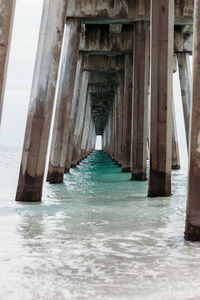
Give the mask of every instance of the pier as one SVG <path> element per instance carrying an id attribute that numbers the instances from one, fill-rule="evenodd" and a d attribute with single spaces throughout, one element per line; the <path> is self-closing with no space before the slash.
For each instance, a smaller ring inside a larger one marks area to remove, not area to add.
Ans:
<path id="1" fill-rule="evenodd" d="M 148 197 L 170 197 L 172 192 L 171 187 L 171 170 L 180 170 L 180 157 L 178 143 L 174 93 L 172 84 L 173 74 L 179 70 L 179 75 L 189 160 L 188 193 L 186 218 L 185 239 L 193 241 L 200 241 L 200 89 L 200 0 L 182 0 L 178 1 L 150 0 L 123 0 L 109 1 L 97 0 L 92 1 L 76 0 L 44 0 L 36 60 L 25 134 L 18 185 L 15 199 L 20 202 L 37 202 L 42 200 L 43 184 L 45 180 L 52 184 L 63 183 L 65 173 L 69 172 L 94 151 L 97 136 L 102 136 L 102 149 L 121 169 L 122 173 L 130 173 L 130 181 L 147 181 L 147 158 L 150 162 L 148 188 Z M 0 80 L 0 115 L 2 107 L 15 4 L 15 1 L 0 0 L 1 13 L 0 52 L 1 69 Z M 51 124 L 53 128 L 49 162 L 47 158 Z M 193 75 L 191 72 L 189 60 L 193 54 Z M 55 103 L 55 116 L 53 125 L 53 109 Z M 45 177 L 45 169 L 46 165 L 48 169 L 47 179 Z"/>

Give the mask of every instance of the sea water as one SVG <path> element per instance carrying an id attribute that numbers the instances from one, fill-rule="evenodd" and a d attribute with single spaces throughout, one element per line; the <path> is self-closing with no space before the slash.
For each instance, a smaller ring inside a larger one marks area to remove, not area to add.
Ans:
<path id="1" fill-rule="evenodd" d="M 53 185 L 44 183 L 43 199 L 41 203 L 18 203 L 14 202 L 18 176 L 21 152 L 16 151 L 0 151 L 0 158 L 1 163 L 0 174 L 0 300 L 30 300 L 97 299 L 150 299 L 155 300 L 200 299 L 200 243 L 193 243 L 184 241 L 184 230 L 187 180 L 186 171 L 173 171 L 172 184 L 173 196 L 166 198 L 147 198 L 148 182 L 136 182 L 130 181 L 130 174 L 123 174 L 120 169 L 101 151 L 96 151 L 64 177 L 64 183 Z"/>

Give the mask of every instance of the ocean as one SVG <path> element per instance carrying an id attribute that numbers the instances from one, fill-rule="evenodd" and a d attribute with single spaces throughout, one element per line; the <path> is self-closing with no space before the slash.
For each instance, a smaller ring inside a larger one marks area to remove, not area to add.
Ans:
<path id="1" fill-rule="evenodd" d="M 172 171 L 172 196 L 167 198 L 147 198 L 148 182 L 134 182 L 130 180 L 130 174 L 125 174 L 101 151 L 95 151 L 76 168 L 72 169 L 70 174 L 65 174 L 64 183 L 52 185 L 45 182 L 42 203 L 15 203 L 15 196 L 21 156 L 21 152 L 12 150 L 0 150 L 0 157 L 1 164 L 0 173 L 0 300 L 7 300 L 83 300 L 106 299 L 167 300 L 200 299 L 200 243 L 192 243 L 184 240 L 184 231 L 187 185 L 187 170 Z"/>

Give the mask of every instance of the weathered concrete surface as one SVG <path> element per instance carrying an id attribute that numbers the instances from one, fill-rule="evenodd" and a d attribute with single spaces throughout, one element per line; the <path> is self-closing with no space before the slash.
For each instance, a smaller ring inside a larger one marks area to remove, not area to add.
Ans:
<path id="1" fill-rule="evenodd" d="M 109 86 L 119 84 L 119 77 L 117 73 L 100 73 L 93 72 L 89 73 L 89 84 L 91 85 L 93 84 L 98 85 L 107 85 Z"/>
<path id="2" fill-rule="evenodd" d="M 121 167 L 122 167 L 122 145 L 123 129 L 123 109 L 124 93 L 124 78 L 122 73 L 121 75 L 120 92 L 119 97 L 120 95 L 119 102 L 119 133 L 119 137 L 118 135 L 119 141 L 119 151 L 118 166 Z"/>
<path id="3" fill-rule="evenodd" d="M 108 93 L 108 94 L 113 92 L 115 88 L 116 84 L 110 85 L 109 83 L 108 85 L 103 83 L 101 84 L 97 84 L 93 83 L 95 84 L 90 83 L 89 85 L 88 83 L 88 93 L 93 93 L 101 95 L 107 93 Z"/>
<path id="4" fill-rule="evenodd" d="M 110 158 L 114 160 L 115 158 L 115 135 L 116 137 L 115 128 L 114 112 L 115 108 L 114 106 L 115 104 L 115 99 L 110 109 L 109 117 L 110 121 L 110 139 L 109 143 L 110 145 L 109 154 Z"/>
<path id="5" fill-rule="evenodd" d="M 113 69 L 114 72 L 109 73 L 105 72 L 106 73 L 98 72 L 89 72 L 89 90 L 92 90 L 91 97 L 92 95 L 91 101 L 92 105 L 93 117 L 96 129 L 96 134 L 100 135 L 103 134 L 104 128 L 108 118 L 109 111 L 115 96 L 114 94 L 117 87 L 119 87 L 120 82 L 120 78 L 123 78 L 123 72 L 118 72 Z M 106 64 L 108 68 L 119 67 L 124 66 L 124 57 L 119 57 L 111 58 L 113 57 L 108 58 L 103 56 L 101 57 L 96 57 L 100 59 L 95 62 L 95 60 L 93 57 L 89 57 L 90 61 L 89 62 L 91 65 L 93 61 L 95 70 L 98 68 L 101 68 L 101 63 L 106 70 Z"/>
<path id="6" fill-rule="evenodd" d="M 110 113 L 109 115 L 106 126 L 105 125 L 104 135 L 106 135 L 105 143 L 106 147 L 106 152 L 110 157 L 111 141 L 111 122 Z"/>
<path id="7" fill-rule="evenodd" d="M 150 174 L 148 195 L 151 197 L 162 196 L 171 196 L 171 168 L 172 146 L 172 87 L 173 65 L 173 52 L 174 30 L 173 22 L 174 10 L 174 0 L 165 1 L 159 0 L 157 1 L 152 1 L 152 13 L 151 36 L 151 64 L 152 68 L 151 73 L 151 136 L 150 159 Z"/>
<path id="8" fill-rule="evenodd" d="M 118 33 L 112 32 L 111 33 L 109 25 L 87 25 L 84 33 L 82 36 L 80 47 L 80 50 L 86 52 L 93 52 L 98 51 L 96 52 L 105 51 L 103 52 L 111 51 L 132 52 L 133 46 L 133 25 L 127 25 L 123 26 L 122 32 Z"/>
<path id="9" fill-rule="evenodd" d="M 112 117 L 111 122 L 112 133 L 111 138 L 112 147 L 111 152 L 111 157 L 114 161 L 115 159 L 115 145 L 116 135 L 115 120 L 114 118 L 115 114 L 114 116 L 115 109 L 115 105 L 113 102 L 112 108 L 111 119 Z"/>
<path id="10" fill-rule="evenodd" d="M 175 54 L 174 53 L 173 67 L 173 73 L 176 73 L 178 69 L 177 55 Z"/>
<path id="11" fill-rule="evenodd" d="M 110 147 L 109 142 L 109 135 L 110 127 L 109 129 L 110 122 L 109 121 L 111 120 L 108 120 L 107 124 L 106 124 L 104 133 L 105 135 L 105 145 L 106 153 L 109 154 L 109 145 Z"/>
<path id="12" fill-rule="evenodd" d="M 87 140 L 84 153 L 85 153 L 85 157 L 87 157 L 90 153 L 94 151 L 96 139 L 96 137 L 94 123 L 92 119 L 92 117 L 90 121 L 90 126 Z"/>
<path id="13" fill-rule="evenodd" d="M 131 54 L 126 54 L 125 57 L 125 63 L 124 84 L 124 91 L 123 112 L 123 126 L 122 147 L 122 172 L 130 172 L 131 170 L 131 135 L 132 113 L 132 98 L 133 76 L 133 55 Z"/>
<path id="14" fill-rule="evenodd" d="M 191 28 L 190 32 L 189 30 L 185 31 L 183 30 L 187 27 L 183 26 L 179 27 L 175 27 L 174 38 L 174 52 L 176 53 L 183 52 L 187 52 L 191 54 L 192 54 L 193 42 L 193 37 L 192 26 L 188 28 Z"/>
<path id="15" fill-rule="evenodd" d="M 132 175 L 131 180 L 146 180 L 147 148 L 147 135 L 148 113 L 148 99 L 149 77 L 150 53 L 150 28 L 149 23 L 145 22 L 139 22 L 135 24 L 134 50 L 133 55 L 133 67 L 134 65 L 133 74 L 133 91 L 132 114 L 132 137 L 131 141 L 132 161 L 131 167 Z"/>
<path id="16" fill-rule="evenodd" d="M 91 108 L 91 95 L 88 95 L 86 111 L 85 116 L 84 127 L 82 140 L 81 149 L 81 159 L 83 159 L 89 155 L 94 149 L 93 146 L 95 137 L 96 137 L 94 122 L 93 120 Z"/>
<path id="17" fill-rule="evenodd" d="M 121 33 L 114 33 L 109 31 L 109 25 L 87 25 L 85 30 L 82 34 L 80 50 L 91 55 L 110 55 L 108 54 L 117 55 L 121 55 L 127 53 L 132 53 L 133 49 L 133 38 L 134 40 L 133 34 L 134 28 L 133 24 L 131 25 L 123 25 Z M 193 38 L 192 25 L 185 25 L 181 26 L 179 25 L 174 27 L 174 53 L 185 52 L 192 54 Z"/>
<path id="18" fill-rule="evenodd" d="M 91 96 L 92 95 L 88 94 L 86 106 L 84 122 L 83 127 L 83 133 L 81 147 L 81 155 L 80 159 L 82 159 L 87 156 L 87 146 L 88 140 L 90 136 L 90 131 L 92 118 L 91 113 Z"/>
<path id="19" fill-rule="evenodd" d="M 115 93 L 113 90 L 112 92 L 99 94 L 95 93 L 91 93 L 91 106 L 93 118 L 95 125 L 97 135 L 102 135 L 104 130 L 104 128 L 108 119 L 109 111 L 112 104 L 114 100 L 115 94 Z"/>
<path id="20" fill-rule="evenodd" d="M 118 159 L 118 133 L 117 128 L 118 130 L 117 123 L 117 107 L 118 105 L 117 98 L 118 100 L 117 95 L 117 91 L 119 91 L 119 89 L 117 86 L 115 93 L 114 109 L 114 116 L 113 114 L 114 122 L 114 133 L 115 131 L 114 140 L 114 148 L 115 150 L 114 157 L 113 157 L 115 162 L 117 163 Z"/>
<path id="21" fill-rule="evenodd" d="M 94 123 L 93 124 L 93 128 L 90 141 L 88 145 L 88 153 L 92 153 L 95 149 L 96 141 L 96 136 L 97 138 L 95 130 Z"/>
<path id="22" fill-rule="evenodd" d="M 191 128 L 190 134 L 191 140 L 190 140 L 189 163 L 188 193 L 187 207 L 186 220 L 185 235 L 185 239 L 193 241 L 200 241 L 200 123 L 199 119 L 200 113 L 200 56 L 200 30 L 199 32 L 200 24 L 200 1 L 195 0 L 194 28 L 194 38 L 193 61 L 193 90 L 192 105 Z"/>
<path id="23" fill-rule="evenodd" d="M 150 140 L 151 124 L 151 99 L 150 90 L 150 86 L 149 84 L 148 91 L 148 123 L 147 138 L 147 159 L 150 160 Z"/>
<path id="24" fill-rule="evenodd" d="M 179 149 L 178 142 L 177 125 L 176 121 L 175 106 L 174 102 L 175 100 L 173 96 L 172 103 L 172 109 L 173 115 L 172 122 L 172 169 L 175 170 L 179 170 L 181 168 L 180 165 L 180 160 Z"/>
<path id="25" fill-rule="evenodd" d="M 85 69 L 86 71 L 101 72 L 109 70 L 112 71 L 117 72 L 115 71 L 120 71 L 124 70 L 124 56 L 120 55 L 116 56 L 96 55 L 97 56 L 89 55 L 85 55 L 85 61 L 86 59 L 85 65 Z"/>
<path id="26" fill-rule="evenodd" d="M 80 36 L 81 25 L 80 20 L 76 19 L 67 19 L 67 25 L 69 32 L 69 39 L 67 45 L 68 45 L 66 58 L 63 64 L 65 69 L 60 77 L 60 81 L 59 90 L 61 91 L 58 95 L 54 125 L 52 142 L 49 165 L 47 180 L 51 183 L 62 183 L 63 181 L 68 144 L 70 125 L 70 120 L 75 83 L 77 64 L 79 52 Z"/>
<path id="27" fill-rule="evenodd" d="M 111 143 L 111 112 L 110 112 L 108 120 L 105 126 L 104 131 L 102 137 L 102 148 L 105 153 L 109 156 L 110 156 L 110 150 L 112 146 Z"/>
<path id="28" fill-rule="evenodd" d="M 75 167 L 80 159 L 80 148 L 82 140 L 83 125 L 84 121 L 86 104 L 87 97 L 88 91 L 88 73 L 86 72 L 83 73 L 81 88 L 79 104 L 78 109 L 77 117 L 76 121 L 74 138 L 72 156 L 71 163 L 71 167 Z"/>
<path id="29" fill-rule="evenodd" d="M 118 87 L 117 86 L 115 95 L 116 107 L 116 137 L 115 135 L 116 143 L 116 162 L 119 167 L 122 167 L 122 144 L 123 126 L 122 118 L 123 108 L 124 89 L 124 78 L 122 74 L 118 74 L 118 79 L 120 83 Z"/>
<path id="30" fill-rule="evenodd" d="M 71 115 L 70 126 L 70 130 L 68 144 L 68 148 L 66 157 L 65 168 L 65 173 L 68 173 L 70 170 L 72 155 L 74 139 L 76 123 L 79 105 L 80 99 L 80 95 L 82 83 L 83 74 L 84 64 L 84 56 L 85 55 L 81 54 L 79 56 L 79 61 L 77 67 L 76 75 L 75 88 L 73 98 L 73 103 Z"/>
<path id="31" fill-rule="evenodd" d="M 64 0 L 53 1 L 55 0 L 48 0 L 44 2 L 41 27 L 40 28 L 39 44 L 37 54 L 33 81 L 25 137 L 18 186 L 16 197 L 16 201 L 40 201 L 42 196 L 43 179 L 45 166 L 49 135 L 56 84 L 60 57 L 61 47 L 63 37 L 64 27 L 66 20 L 66 8 L 67 2 Z"/>
<path id="32" fill-rule="evenodd" d="M 68 16 L 86 18 L 85 22 L 89 22 L 105 24 L 106 22 L 111 23 L 113 18 L 113 22 L 118 23 L 128 23 L 134 20 L 136 21 L 150 18 L 150 0 L 114 0 L 116 1 L 110 0 L 107 1 L 103 0 L 96 0 L 92 1 L 78 0 L 69 0 L 68 3 Z M 192 22 L 193 8 L 193 0 L 179 0 L 175 2 L 175 11 L 176 23 L 185 24 Z M 97 18 L 94 21 L 93 18 Z M 107 18 L 111 18 L 110 20 Z"/>
<path id="33" fill-rule="evenodd" d="M 16 0 L 0 0 L 0 67 L 1 65 L 0 72 L 0 122 L 1 124 L 1 119 L 3 104 L 5 87 L 7 71 L 8 63 L 10 48 L 12 32 L 14 16 Z"/>
<path id="34" fill-rule="evenodd" d="M 86 100 L 84 109 L 83 114 L 83 118 L 82 125 L 79 132 L 77 147 L 77 154 L 75 166 L 76 165 L 80 163 L 82 159 L 85 159 L 82 156 L 82 150 L 81 148 L 84 136 L 83 135 L 84 131 L 84 127 L 86 115 L 86 111 L 87 105 L 88 93 L 86 96 Z"/>
<path id="35" fill-rule="evenodd" d="M 190 109 L 192 93 L 192 78 L 190 65 L 189 56 L 187 53 L 178 53 L 177 56 L 178 59 L 179 73 L 180 82 L 182 99 L 183 108 L 184 116 L 185 127 L 187 144 L 188 150 L 189 148 L 189 136 L 190 116 Z"/>

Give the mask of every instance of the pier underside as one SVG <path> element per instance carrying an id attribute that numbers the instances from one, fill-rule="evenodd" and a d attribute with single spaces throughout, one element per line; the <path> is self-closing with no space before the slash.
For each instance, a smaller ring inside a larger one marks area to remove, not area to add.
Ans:
<path id="1" fill-rule="evenodd" d="M 180 164 L 175 105 L 176 101 L 173 91 L 173 73 L 179 73 L 181 91 L 188 151 L 190 158 L 188 205 L 185 238 L 193 240 L 200 240 L 200 223 L 199 178 L 200 174 L 199 153 L 199 124 L 198 119 L 200 107 L 199 101 L 200 21 L 200 6 L 197 0 L 164 1 L 128 0 L 107 1 L 63 0 L 55 1 L 49 0 L 44 3 L 37 56 L 26 129 L 16 201 L 40 201 L 42 197 L 43 180 L 53 183 L 63 183 L 65 173 L 69 173 L 71 168 L 76 166 L 94 150 L 97 135 L 102 136 L 102 149 L 120 167 L 122 172 L 129 173 L 132 181 L 147 181 L 147 159 L 150 163 L 149 171 L 148 197 L 171 196 L 171 169 L 180 169 Z M 47 154 L 54 102 L 56 106 L 49 162 L 47 162 Z M 189 59 L 190 54 L 194 56 L 193 92 Z M 13 7 L 10 3 L 9 31 L 12 24 Z M 46 162 L 48 165 L 48 176 L 44 178 Z"/>

